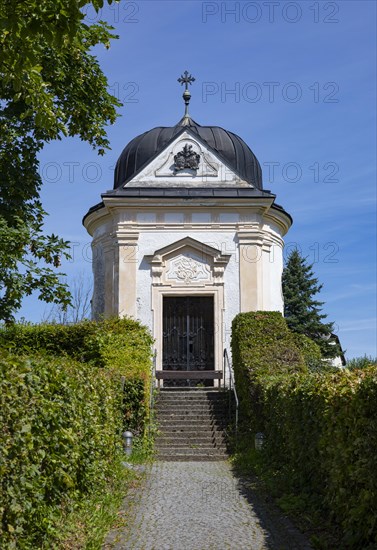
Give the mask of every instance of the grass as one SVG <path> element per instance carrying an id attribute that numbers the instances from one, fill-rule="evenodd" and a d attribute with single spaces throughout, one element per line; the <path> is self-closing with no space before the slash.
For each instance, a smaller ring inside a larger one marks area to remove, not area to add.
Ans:
<path id="1" fill-rule="evenodd" d="M 57 536 L 56 543 L 53 547 L 62 550 L 100 550 L 109 531 L 114 528 L 121 528 L 126 525 L 126 514 L 120 510 L 123 501 L 129 491 L 137 489 L 143 478 L 143 472 L 139 469 L 135 469 L 125 466 L 125 462 L 132 465 L 143 464 L 149 461 L 151 457 L 151 451 L 140 445 L 136 445 L 135 450 L 130 457 L 120 456 L 114 469 L 112 479 L 108 481 L 106 489 L 98 493 L 89 496 L 80 502 L 73 511 L 62 515 L 59 523 L 56 527 Z"/>

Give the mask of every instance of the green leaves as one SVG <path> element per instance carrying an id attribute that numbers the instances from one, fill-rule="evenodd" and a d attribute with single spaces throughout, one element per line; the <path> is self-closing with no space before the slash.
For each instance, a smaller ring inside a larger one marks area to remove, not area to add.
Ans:
<path id="1" fill-rule="evenodd" d="M 98 322 L 87 321 L 73 325 L 50 325 L 14 324 L 0 327 L 0 479 L 2 496 L 0 510 L 0 548 L 58 548 L 59 530 L 64 523 L 65 515 L 87 497 L 104 493 L 112 479 L 121 454 L 121 433 L 128 427 L 143 440 L 149 413 L 149 399 L 152 338 L 147 329 L 134 320 L 113 318 Z M 44 246 L 46 254 L 53 254 L 59 239 L 52 234 L 49 243 L 37 234 L 31 242 L 36 244 L 36 256 Z M 17 230 L 11 230 L 7 242 L 9 255 L 17 245 Z M 54 275 L 35 265 L 34 270 L 43 282 Z M 9 290 L 27 278 L 25 273 L 18 279 L 9 277 Z M 45 299 L 55 299 L 50 293 L 51 281 L 46 281 Z M 29 276 L 25 292 L 33 285 L 33 278 Z M 19 293 L 15 292 L 14 300 L 18 299 Z M 23 264 L 27 271 L 28 264 L 25 260 Z M 28 236 L 27 228 L 20 225 Z"/>
<path id="2" fill-rule="evenodd" d="M 46 236 L 41 234 L 26 222 L 14 220 L 15 227 L 8 223 L 0 215 L 0 319 L 8 322 L 12 321 L 14 311 L 21 306 L 22 297 L 35 291 L 39 292 L 40 299 L 49 302 L 58 303 L 68 306 L 70 302 L 70 296 L 66 285 L 61 282 L 60 278 L 61 274 L 57 273 L 47 265 L 51 264 L 56 267 L 60 264 L 60 256 L 70 257 L 66 252 L 67 243 L 54 235 Z"/>
<path id="3" fill-rule="evenodd" d="M 0 513 L 0 548 L 55 548 L 57 523 L 64 524 L 63 515 L 88 495 L 99 494 L 105 490 L 118 462 L 121 451 L 121 433 L 126 427 L 143 430 L 146 412 L 144 378 L 134 379 L 131 374 L 122 393 L 121 372 L 109 365 L 105 368 L 74 361 L 68 357 L 38 356 L 38 352 L 54 348 L 79 353 L 74 347 L 95 324 L 87 322 L 83 328 L 51 326 L 44 333 L 31 325 L 18 329 L 12 326 L 7 337 L 13 341 L 15 354 L 0 353 L 0 446 L 1 450 L 0 471 L 2 498 Z M 133 338 L 137 340 L 137 334 L 146 335 L 146 331 L 134 321 L 125 321 L 133 330 Z M 145 374 L 149 373 L 150 349 L 144 356 Z M 20 356 L 22 348 L 29 348 L 32 355 L 28 358 Z M 123 364 L 122 373 L 127 377 L 127 364 Z M 7 338 L 2 338 L 3 347 Z M 75 329 L 78 335 L 74 338 Z"/>
<path id="4" fill-rule="evenodd" d="M 45 214 L 39 201 L 42 182 L 39 173 L 38 154 L 46 142 L 66 136 L 78 136 L 102 154 L 109 148 L 105 127 L 117 118 L 116 108 L 121 103 L 107 91 L 108 83 L 98 64 L 96 57 L 89 52 L 93 46 L 103 44 L 107 49 L 114 36 L 106 23 L 102 22 L 89 26 L 83 23 L 83 15 L 80 10 L 87 3 L 80 0 L 0 0 L 0 198 L 0 320 L 11 321 L 24 296 L 38 290 L 40 299 L 67 305 L 69 293 L 59 282 L 62 274 L 54 275 L 51 269 L 47 270 L 42 267 L 46 264 L 57 268 L 68 244 L 54 236 L 44 237 L 42 224 Z M 97 0 L 92 3 L 97 11 L 104 2 Z M 26 277 L 20 267 L 21 263 L 26 270 Z"/>
<path id="5" fill-rule="evenodd" d="M 260 472 L 273 483 L 273 489 L 287 509 L 292 503 L 299 509 L 298 503 L 304 503 L 305 513 L 327 520 L 330 516 L 333 525 L 341 534 L 337 547 L 353 549 L 374 548 L 377 544 L 377 526 L 375 511 L 377 507 L 377 363 L 371 359 L 355 361 L 352 370 L 341 369 L 311 373 L 299 368 L 297 363 L 284 363 L 277 342 L 288 349 L 290 345 L 275 312 L 256 312 L 238 315 L 234 320 L 232 334 L 232 352 L 236 383 L 242 406 L 241 415 L 248 448 L 252 447 L 254 434 L 260 430 L 266 435 L 263 451 L 258 457 Z M 307 359 L 318 357 L 318 350 L 301 337 L 294 336 Z"/>
<path id="6" fill-rule="evenodd" d="M 239 367 L 252 376 L 256 377 L 281 372 L 301 372 L 306 371 L 304 359 L 296 345 L 293 335 L 288 328 L 285 320 L 279 312 L 256 311 L 237 315 L 233 321 L 232 328 L 232 354 L 236 354 Z"/>

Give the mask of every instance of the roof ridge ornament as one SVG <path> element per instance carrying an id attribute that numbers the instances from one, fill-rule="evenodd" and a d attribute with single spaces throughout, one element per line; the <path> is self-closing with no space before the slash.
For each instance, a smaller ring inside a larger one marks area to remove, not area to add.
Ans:
<path id="1" fill-rule="evenodd" d="M 195 80 L 195 78 L 186 70 L 181 77 L 177 79 L 178 81 L 181 85 L 185 84 L 185 89 L 182 96 L 184 100 L 185 104 L 185 112 L 184 116 L 183 125 L 185 125 L 185 119 L 189 119 L 189 113 L 188 109 L 190 100 L 191 98 L 191 94 L 188 88 L 189 84 L 191 85 Z"/>

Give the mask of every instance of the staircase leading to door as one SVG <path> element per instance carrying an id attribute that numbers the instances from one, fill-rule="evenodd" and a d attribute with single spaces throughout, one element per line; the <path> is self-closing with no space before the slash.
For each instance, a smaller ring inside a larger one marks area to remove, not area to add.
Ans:
<path id="1" fill-rule="evenodd" d="M 227 458 L 225 431 L 227 420 L 227 402 L 224 395 L 221 391 L 211 390 L 188 389 L 184 390 L 162 389 L 159 393 L 156 405 L 157 419 L 159 434 L 156 439 L 155 445 L 157 453 L 157 459 L 167 461 L 202 461 L 223 460 Z"/>

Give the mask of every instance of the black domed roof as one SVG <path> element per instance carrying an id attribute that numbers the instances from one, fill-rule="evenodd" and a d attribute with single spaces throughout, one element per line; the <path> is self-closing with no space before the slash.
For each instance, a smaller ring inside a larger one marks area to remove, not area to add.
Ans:
<path id="1" fill-rule="evenodd" d="M 258 189 L 263 189 L 261 168 L 257 159 L 246 143 L 238 135 L 216 126 L 202 126 L 186 115 L 178 124 L 172 127 L 156 127 L 134 138 L 123 150 L 117 162 L 114 177 L 114 189 L 123 186 L 157 155 L 177 136 L 187 130 L 195 134 L 222 158 L 227 165 L 231 168 L 244 180 Z"/>

